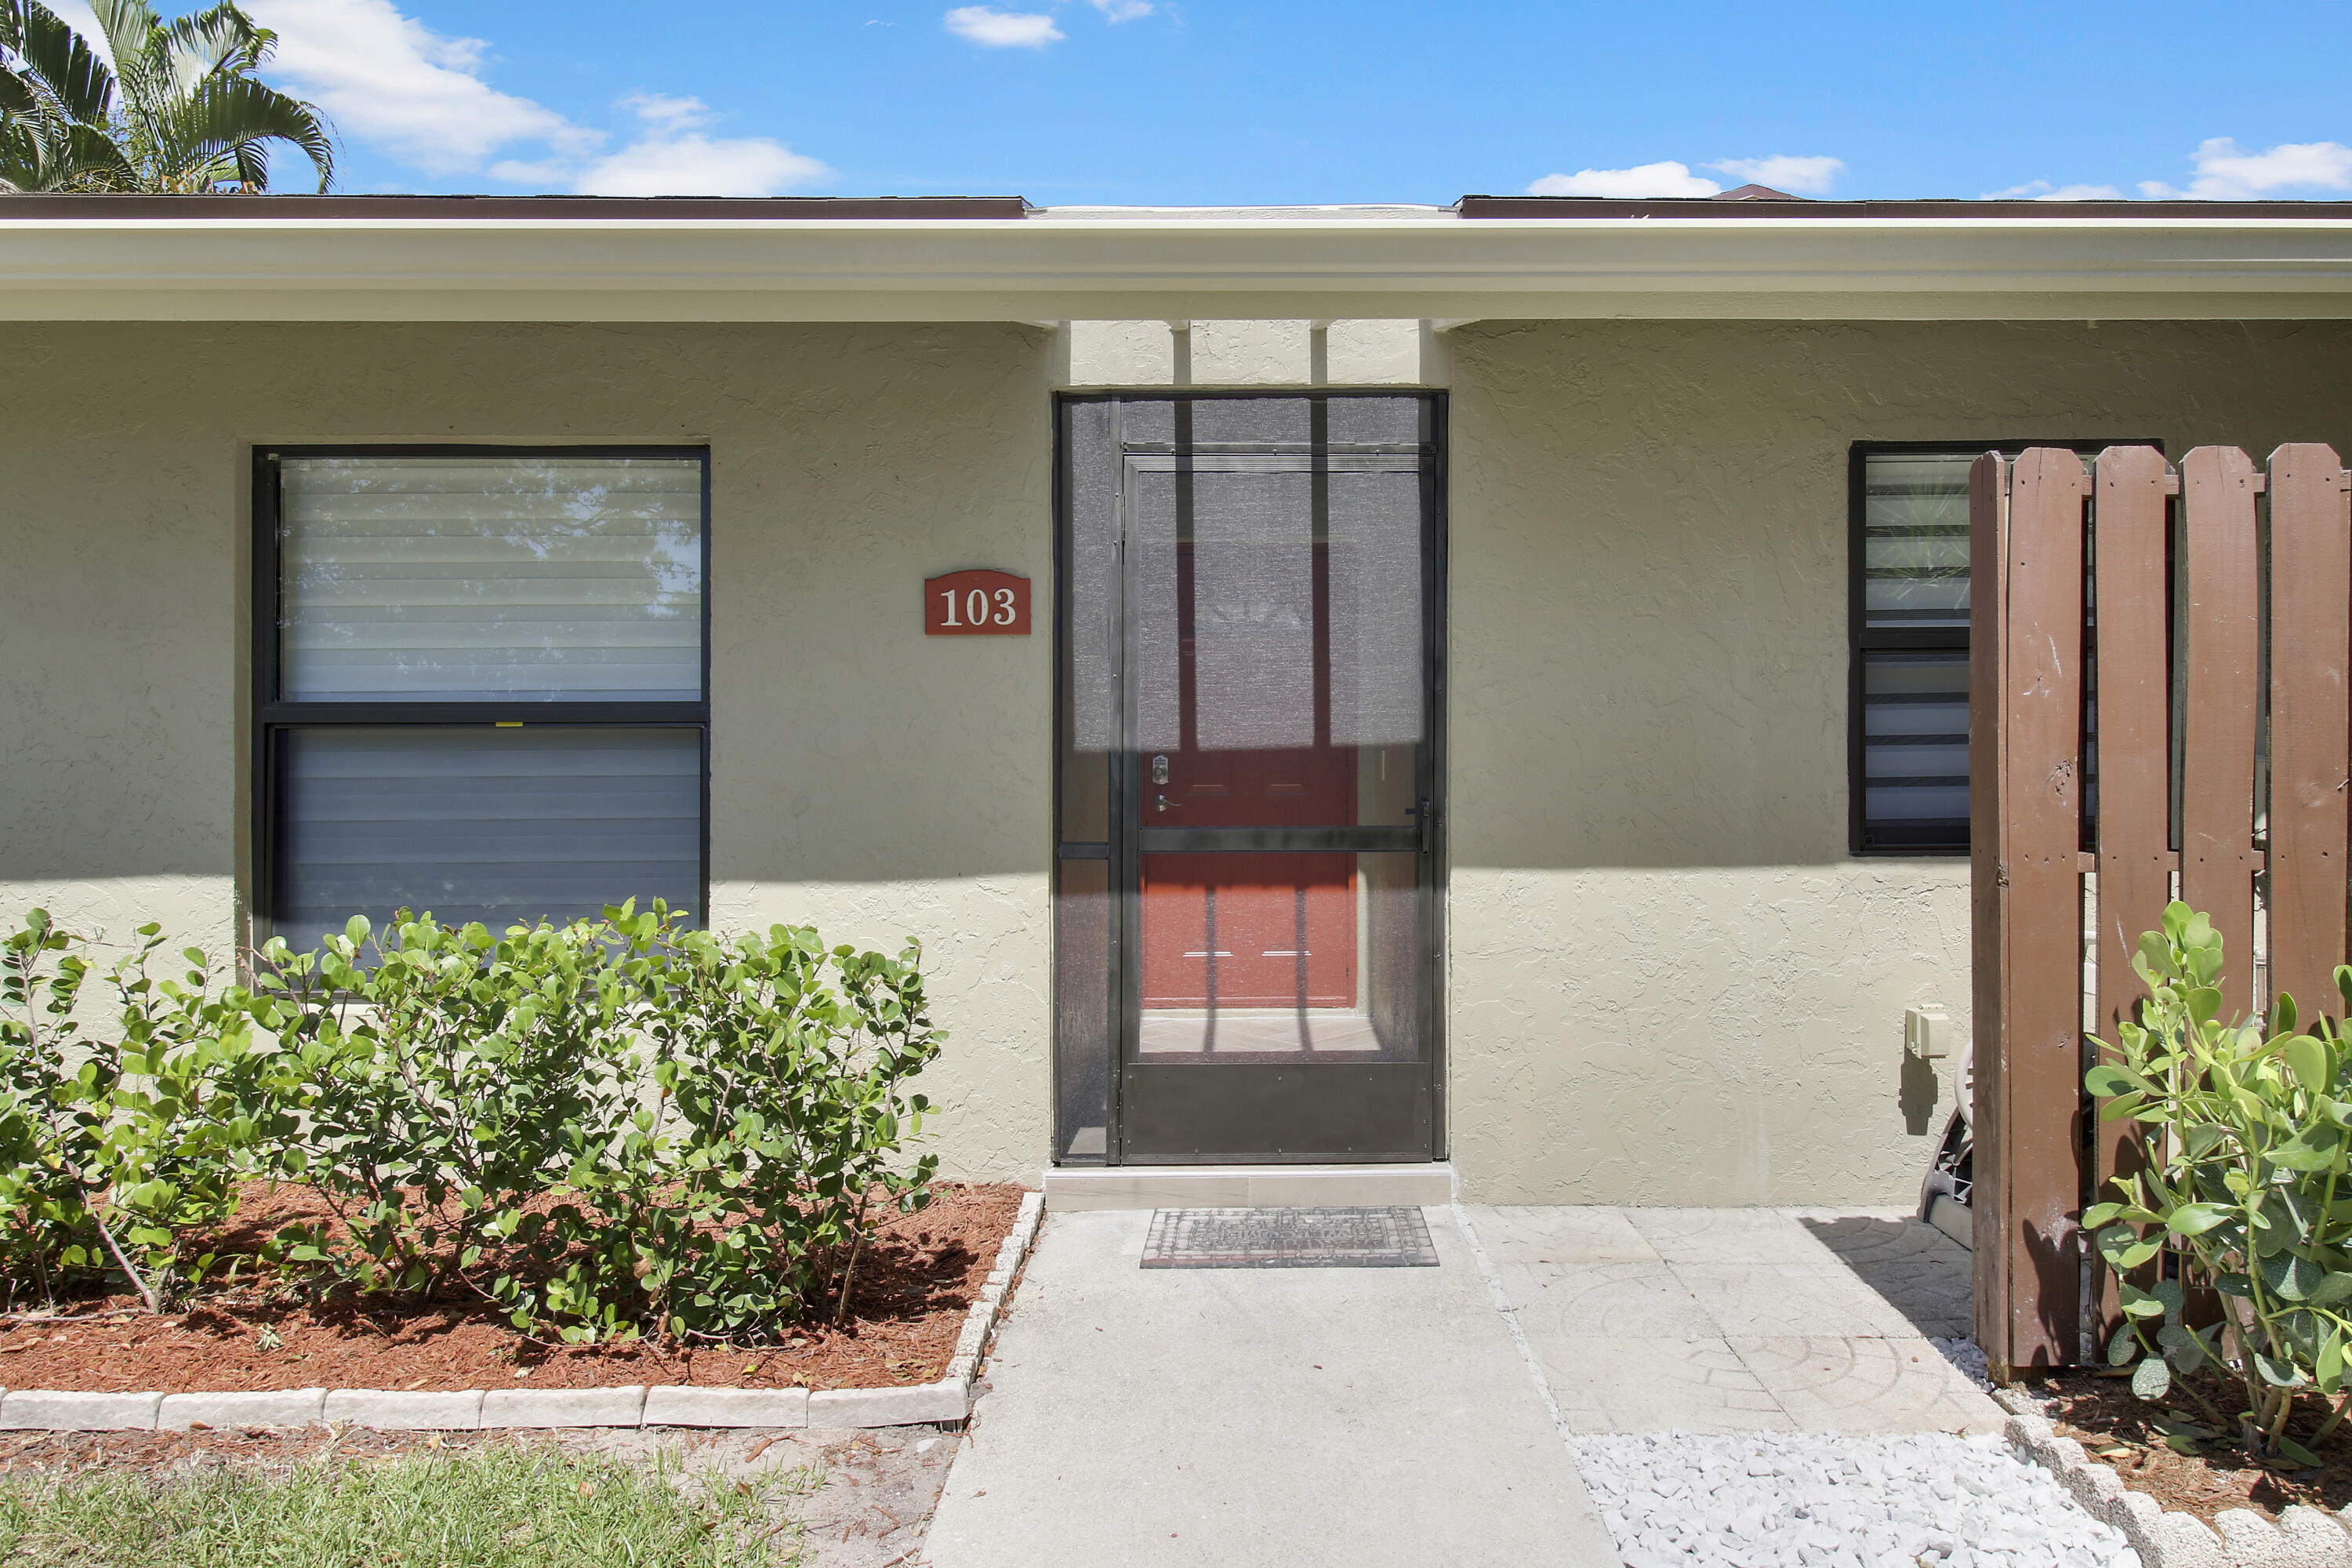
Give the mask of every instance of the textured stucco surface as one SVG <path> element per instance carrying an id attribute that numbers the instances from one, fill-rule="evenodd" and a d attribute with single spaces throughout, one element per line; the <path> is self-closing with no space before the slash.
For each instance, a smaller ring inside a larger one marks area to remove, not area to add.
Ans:
<path id="1" fill-rule="evenodd" d="M 1944 1062 L 1931 1114 L 1915 1134 L 1904 1112 L 1902 1009 L 1940 1001 L 1966 1039 L 1969 920 L 1965 862 L 1853 859 L 1846 851 L 1847 451 L 1853 440 L 2161 439 L 2175 457 L 2195 444 L 2229 441 L 2261 454 L 2288 439 L 2352 443 L 2352 399 L 2340 369 L 2352 341 L 2346 324 L 1623 323 L 1473 324 L 1453 331 L 1450 1131 L 1465 1192 L 1482 1201 L 1649 1204 L 1898 1203 L 1912 1197 L 1952 1097 L 1958 1058 Z"/>
<path id="2" fill-rule="evenodd" d="M 255 442 L 709 443 L 713 456 L 711 868 L 716 922 L 813 921 L 831 939 L 891 946 L 922 936 L 950 1047 L 926 1085 L 943 1110 L 932 1125 L 947 1169 L 1003 1176 L 1035 1172 L 1047 1143 L 1049 638 L 926 639 L 917 602 L 923 576 L 982 564 L 1050 581 L 1050 436 L 1044 331 L 1013 326 L 750 327 L 8 325 L 0 329 L 0 912 L 35 905 L 121 938 L 142 918 L 223 952 L 236 936 L 242 841 L 249 447 Z"/>
<path id="3" fill-rule="evenodd" d="M 1445 384 L 1445 344 L 1429 322 L 1406 318 L 1328 321 L 1196 321 L 1178 330 L 1167 321 L 1073 321 L 1056 332 L 1052 373 L 1059 388 L 1373 386 Z"/>
<path id="4" fill-rule="evenodd" d="M 1952 1097 L 1953 1059 L 1927 1084 L 1903 1075 L 1902 1008 L 1940 1001 L 1965 1039 L 1969 920 L 1965 864 L 1851 858 L 1845 848 L 1846 449 L 1853 439 L 2162 438 L 2176 455 L 2197 442 L 2352 441 L 2351 325 L 1589 322 L 1468 325 L 1448 333 L 1453 389 L 1448 1121 L 1465 1194 L 1480 1201 L 1824 1204 L 1906 1202 Z M 142 917 L 220 950 L 236 937 L 242 845 L 248 450 L 255 441 L 709 442 L 714 454 L 712 913 L 722 926 L 793 919 L 864 943 L 922 936 L 950 1047 L 931 1078 L 939 1149 L 950 1173 L 1033 1175 L 1048 1146 L 1050 639 L 924 639 L 915 586 L 949 568 L 1000 565 L 1050 584 L 1050 391 L 1067 351 L 1014 326 L 2 325 L 0 343 L 0 914 L 36 903 L 121 936 Z"/>

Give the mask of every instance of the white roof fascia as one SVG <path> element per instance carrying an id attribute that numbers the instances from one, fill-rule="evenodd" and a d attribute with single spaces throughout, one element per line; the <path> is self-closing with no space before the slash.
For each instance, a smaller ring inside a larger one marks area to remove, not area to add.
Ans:
<path id="1" fill-rule="evenodd" d="M 1460 218 L 1437 209 L 1197 211 L 1048 209 L 1024 219 L 44 218 L 10 219 L 0 207 L 0 320 L 660 321 L 1441 318 L 1998 319 L 2333 318 L 2352 315 L 2352 219 L 2313 217 Z"/>

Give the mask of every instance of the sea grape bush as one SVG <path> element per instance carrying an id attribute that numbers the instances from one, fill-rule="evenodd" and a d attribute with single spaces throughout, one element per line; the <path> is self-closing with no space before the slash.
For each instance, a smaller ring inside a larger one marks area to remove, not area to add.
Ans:
<path id="1" fill-rule="evenodd" d="M 929 1026 L 915 950 L 894 959 L 842 946 L 826 951 L 812 930 L 780 927 L 730 942 L 686 930 L 664 942 L 666 1005 L 647 1021 L 663 1115 L 652 1124 L 673 1131 L 679 1153 L 666 1168 L 679 1179 L 668 1248 L 650 1271 L 674 1329 L 721 1336 L 831 1300 L 836 1317 L 845 1312 L 859 1255 L 880 1213 L 914 1211 L 925 1203 L 937 1156 L 898 1169 L 897 1152 L 919 1131 L 929 1100 L 901 1089 L 937 1052 L 940 1036 Z"/>
<path id="2" fill-rule="evenodd" d="M 400 920 L 379 935 L 359 916 L 315 952 L 297 952 L 275 939 L 256 953 L 250 1009 L 257 1024 L 280 1045 L 260 1074 L 261 1167 L 268 1174 L 309 1183 L 328 1201 L 340 1225 L 291 1225 L 277 1236 L 270 1256 L 319 1280 L 367 1293 L 456 1288 L 499 1302 L 526 1324 L 551 1314 L 612 1331 L 625 1304 L 603 1300 L 551 1305 L 541 1279 L 596 1226 L 578 1201 L 607 1180 L 604 1166 L 631 1159 L 625 1130 L 639 1068 L 631 1027 L 658 997 L 645 952 L 615 950 L 604 925 L 517 927 L 498 937 L 478 923 L 446 928 L 429 918 Z"/>
<path id="3" fill-rule="evenodd" d="M 283 1227 L 266 1250 L 286 1279 L 315 1295 L 469 1297 L 495 1304 L 520 1328 L 577 1342 L 653 1331 L 743 1341 L 818 1312 L 845 1313 L 858 1260 L 882 1215 L 922 1207 L 936 1159 L 908 1157 L 929 1104 L 909 1087 L 945 1037 L 929 1023 L 918 948 L 893 957 L 824 944 L 805 927 L 728 937 L 691 929 L 659 903 L 561 926 L 449 926 L 404 911 L 380 931 L 360 919 L 310 952 L 274 941 L 248 956 L 248 984 L 215 987 L 202 964 L 179 984 L 149 984 L 142 966 L 161 937 L 114 971 L 124 1003 L 121 1045 L 79 1031 L 77 1000 L 89 966 L 38 912 L 10 942 L 0 1139 L 28 1152 L 51 1100 L 80 1106 L 85 1142 L 156 1150 L 129 1176 L 71 1153 L 45 1164 L 24 1158 L 5 1201 L 11 1277 L 141 1276 L 138 1258 L 117 1258 L 86 1214 L 137 1214 L 133 1235 L 152 1249 L 227 1215 L 239 1182 L 262 1177 L 309 1184 L 337 1217 Z"/>
<path id="4" fill-rule="evenodd" d="M 155 924 L 139 927 L 137 946 L 100 973 L 84 954 L 86 943 L 37 908 L 0 945 L 0 1260 L 11 1294 L 27 1286 L 50 1299 L 77 1278 L 112 1272 L 157 1311 L 215 1261 L 184 1255 L 187 1233 L 224 1219 L 233 1204 L 240 1159 L 255 1133 L 236 1086 L 254 1050 L 251 1030 L 231 988 L 219 987 L 203 952 L 186 948 L 179 979 L 152 974 L 165 941 Z M 109 1026 L 97 1026 L 106 1004 L 83 1000 L 94 977 L 111 997 Z"/>
<path id="5" fill-rule="evenodd" d="M 2119 1277 L 2124 1321 L 2107 1347 L 2111 1365 L 2133 1365 L 2132 1389 L 2152 1402 L 2180 1389 L 2256 1452 L 2315 1466 L 2311 1448 L 2340 1422 L 2352 1399 L 2346 1375 L 2352 1317 L 2352 1038 L 2324 1016 L 2301 1030 L 2294 999 L 2279 995 L 2268 1021 L 2221 1019 L 2223 942 L 2206 916 L 2177 901 L 2166 910 L 2162 930 L 2144 934 L 2133 963 L 2150 993 L 2141 1023 L 2126 1023 L 2084 1079 L 2088 1090 L 2107 1100 L 2102 1117 L 2137 1123 L 2142 1167 L 2112 1182 L 2119 1199 L 2087 1208 L 2083 1223 Z M 2305 1445 L 2287 1433 L 2296 1394 L 2307 1391 L 2344 1399 Z M 2185 1375 L 2203 1369 L 2216 1371 L 2237 1394 L 2238 1411 L 2217 1409 Z M 2191 1291 L 2214 1291 L 2220 1321 L 2190 1322 Z M 2169 1255 L 2171 1276 L 2136 1285 L 2128 1278 Z M 2338 967 L 2334 978 L 2352 1007 L 2352 968 Z"/>

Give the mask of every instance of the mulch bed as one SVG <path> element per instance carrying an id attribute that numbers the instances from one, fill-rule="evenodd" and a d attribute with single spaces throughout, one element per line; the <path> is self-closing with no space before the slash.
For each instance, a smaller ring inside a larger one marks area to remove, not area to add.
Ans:
<path id="1" fill-rule="evenodd" d="M 2325 1463 L 2315 1471 L 2284 1460 L 2256 1461 L 2236 1444 L 2234 1431 L 2221 1433 L 2193 1402 L 2177 1393 L 2162 1405 L 2152 1405 L 2132 1394 L 2126 1378 L 2102 1376 L 2091 1371 L 2072 1371 L 2021 1384 L 2026 1392 L 2053 1402 L 2048 1413 L 2060 1436 L 2075 1439 L 2097 1461 L 2113 1467 L 2130 1489 L 2148 1494 L 2168 1510 L 2192 1514 L 2210 1524 L 2221 1510 L 2248 1508 L 2275 1519 L 2287 1506 L 2300 1504 L 2334 1513 L 2352 1504 L 2352 1416 L 2315 1451 Z M 2315 1395 L 2305 1395 L 2299 1402 L 2288 1435 L 2305 1445 L 2333 1406 Z M 2197 1384 L 2215 1408 L 2228 1413 L 2243 1404 L 2231 1384 L 2200 1373 Z M 2194 1452 L 2181 1453 L 2167 1444 L 2168 1436 L 2179 1436 Z M 2198 1437 L 2189 1427 L 2215 1434 Z"/>
<path id="2" fill-rule="evenodd" d="M 134 1310 L 134 1296 L 72 1302 L 57 1320 L 0 1315 L 0 1387 L 84 1392 L 263 1391 L 314 1387 L 441 1392 L 499 1386 L 571 1388 L 645 1384 L 819 1389 L 889 1387 L 932 1382 L 944 1374 L 963 1323 L 1018 1213 L 1020 1186 L 940 1184 L 928 1208 L 889 1219 L 857 1267 L 846 1322 L 807 1322 L 778 1344 L 747 1347 L 646 1341 L 580 1347 L 549 1346 L 518 1333 L 503 1317 L 481 1302 L 367 1300 L 308 1305 L 289 1300 L 269 1281 L 199 1291 L 183 1310 L 156 1317 Z M 257 1189 L 217 1245 L 225 1251 L 250 1251 L 279 1226 L 310 1210 L 317 1201 L 300 1189 Z"/>

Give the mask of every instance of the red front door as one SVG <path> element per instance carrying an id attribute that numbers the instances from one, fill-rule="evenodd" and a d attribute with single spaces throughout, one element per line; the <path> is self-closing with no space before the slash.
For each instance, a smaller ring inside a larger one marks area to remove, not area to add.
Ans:
<path id="1" fill-rule="evenodd" d="M 1212 852 L 1144 855 L 1141 858 L 1142 1005 L 1146 1009 L 1354 1007 L 1358 1005 L 1355 857 L 1343 853 Z M 1313 720 L 1309 745 L 1222 750 L 1202 744 L 1198 713 L 1202 689 L 1192 546 L 1180 545 L 1177 561 L 1179 747 L 1141 755 L 1140 825 L 1150 829 L 1347 826 L 1357 822 L 1358 748 L 1328 744 L 1328 635 L 1315 635 L 1323 616 L 1311 615 L 1328 596 L 1327 547 L 1313 546 L 1307 616 L 1285 639 L 1280 604 L 1256 612 L 1276 621 L 1269 638 L 1297 642 L 1288 662 L 1307 677 L 1297 718 Z"/>
<path id="2" fill-rule="evenodd" d="M 1066 810 L 1064 1013 L 1077 1040 L 1107 980 L 1116 1013 L 1106 1155 L 1114 1162 L 1427 1158 L 1436 1146 L 1432 817 L 1437 546 L 1436 404 L 1418 396 L 1119 398 L 1075 425 L 1067 479 L 1064 790 L 1083 778 L 1108 791 L 1108 820 Z M 1076 865 L 1101 821 L 1103 872 Z M 1066 1064 L 1064 1083 L 1089 1106 L 1095 1090 Z"/>

